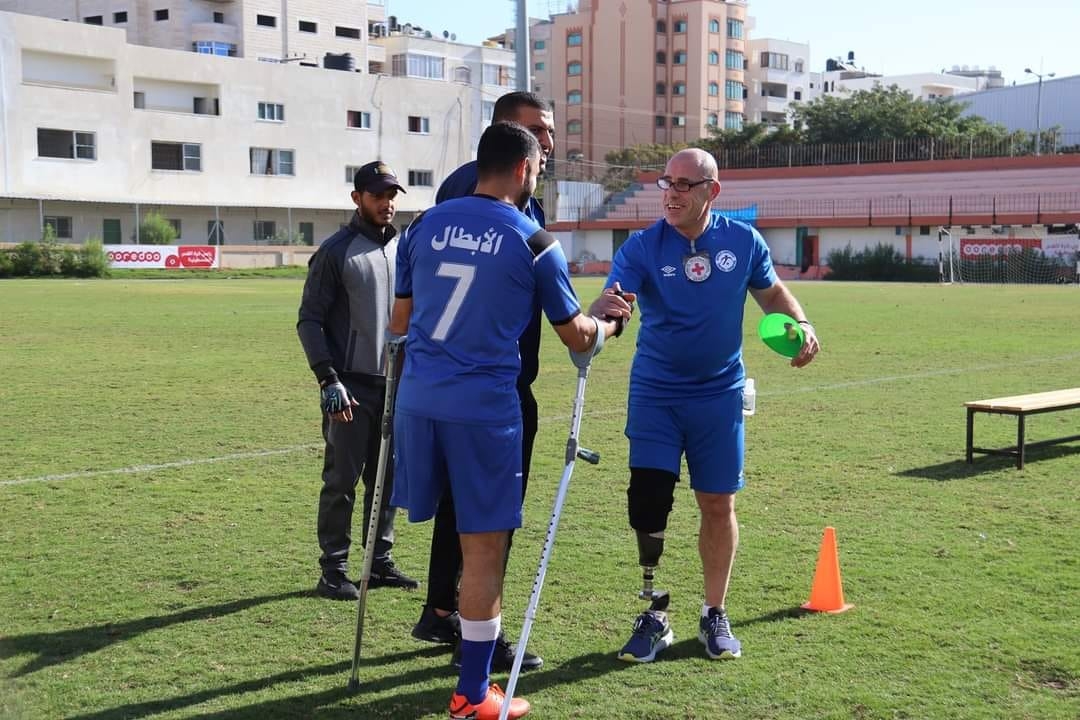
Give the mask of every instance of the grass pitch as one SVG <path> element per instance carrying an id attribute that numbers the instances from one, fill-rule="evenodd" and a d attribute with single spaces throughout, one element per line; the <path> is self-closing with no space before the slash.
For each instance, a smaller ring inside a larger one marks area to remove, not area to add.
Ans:
<path id="1" fill-rule="evenodd" d="M 614 659 L 641 607 L 635 543 L 625 518 L 626 442 L 622 434 L 627 374 L 637 325 L 607 347 L 590 374 L 580 439 L 603 456 L 600 466 L 576 466 L 530 644 L 547 661 L 540 671 L 522 675 L 519 687 L 541 718 L 1075 718 L 1080 716 L 1080 445 L 1033 450 L 1023 472 L 1003 457 L 964 462 L 964 401 L 1080 385 L 1076 287 L 986 287 L 815 283 L 794 285 L 825 347 L 810 367 L 795 371 L 753 335 L 761 311 L 747 305 L 745 362 L 758 385 L 758 414 L 748 421 L 747 487 L 737 499 L 742 537 L 727 605 L 745 656 L 727 664 L 707 660 L 695 637 L 702 590 L 696 548 L 697 511 L 686 483 L 680 485 L 658 582 L 671 593 L 676 644 L 651 665 L 631 666 Z M 378 589 L 369 598 L 359 696 L 346 695 L 357 608 L 312 597 L 318 570 L 314 525 L 320 466 L 317 393 L 294 332 L 301 279 L 104 281 L 0 281 L 0 718 L 440 718 L 456 680 L 447 651 L 410 638 L 424 594 Z M 537 388 L 541 419 L 523 530 L 517 535 L 506 584 L 504 623 L 512 637 L 519 630 L 562 465 L 576 373 L 552 333 L 547 334 Z M 803 614 L 824 526 L 837 528 L 845 594 L 856 608 L 839 616 Z M 431 527 L 400 520 L 395 556 L 402 569 L 423 578 Z M 1072 411 L 1029 418 L 1031 441 L 1077 433 L 1080 413 Z M 979 415 L 977 444 L 1006 446 L 1015 436 L 1014 418 Z M 594 278 L 578 282 L 586 304 L 601 288 Z"/>

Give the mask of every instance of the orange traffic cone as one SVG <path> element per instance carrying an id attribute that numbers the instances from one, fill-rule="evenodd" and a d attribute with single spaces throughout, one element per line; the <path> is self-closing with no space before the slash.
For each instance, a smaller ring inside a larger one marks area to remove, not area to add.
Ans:
<path id="1" fill-rule="evenodd" d="M 801 606 L 803 609 L 817 612 L 840 613 L 852 608 L 853 604 L 846 604 L 844 600 L 835 532 L 834 527 L 825 527 L 809 601 Z"/>

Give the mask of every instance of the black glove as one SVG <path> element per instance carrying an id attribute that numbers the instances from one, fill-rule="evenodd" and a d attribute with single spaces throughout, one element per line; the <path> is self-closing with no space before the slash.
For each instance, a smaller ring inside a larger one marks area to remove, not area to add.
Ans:
<path id="1" fill-rule="evenodd" d="M 342 412 L 349 408 L 357 403 L 342 383 L 335 377 L 321 385 L 320 396 L 322 411 L 331 415 Z"/>

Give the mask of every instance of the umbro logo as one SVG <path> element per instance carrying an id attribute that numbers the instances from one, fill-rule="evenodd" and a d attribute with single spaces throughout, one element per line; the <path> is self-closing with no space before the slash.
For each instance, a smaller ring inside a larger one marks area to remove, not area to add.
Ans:
<path id="1" fill-rule="evenodd" d="M 666 265 L 660 269 L 664 277 L 674 277 L 676 272 L 677 268 L 670 265 Z"/>

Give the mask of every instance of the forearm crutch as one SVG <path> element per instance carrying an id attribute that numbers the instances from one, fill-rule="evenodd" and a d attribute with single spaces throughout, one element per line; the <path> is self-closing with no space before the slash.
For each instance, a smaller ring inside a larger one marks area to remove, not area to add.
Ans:
<path id="1" fill-rule="evenodd" d="M 500 720 L 506 720 L 515 689 L 539 600 L 564 502 L 576 459 L 580 458 L 591 464 L 599 463 L 599 454 L 578 445 L 578 437 L 584 402 L 584 392 L 590 364 L 578 365 L 577 389 L 572 412 L 570 433 L 567 441 L 565 459 L 566 463 L 558 489 L 541 554 L 539 565 L 534 581 L 506 690 L 506 701 L 501 705 Z"/>
<path id="2" fill-rule="evenodd" d="M 367 595 L 373 562 L 384 483 L 388 464 L 390 460 L 390 447 L 393 428 L 393 420 L 400 361 L 403 355 L 405 336 L 387 342 L 386 348 L 387 362 L 384 407 L 381 424 L 381 437 L 375 482 L 373 490 L 366 544 L 359 587 L 358 610 L 354 650 L 351 673 L 347 688 L 350 693 L 359 691 L 359 681 L 358 677 Z"/>

